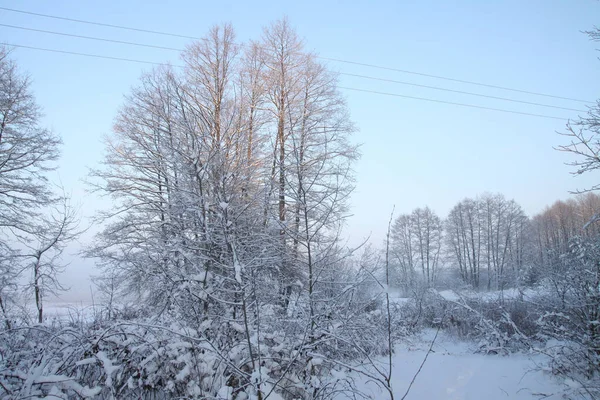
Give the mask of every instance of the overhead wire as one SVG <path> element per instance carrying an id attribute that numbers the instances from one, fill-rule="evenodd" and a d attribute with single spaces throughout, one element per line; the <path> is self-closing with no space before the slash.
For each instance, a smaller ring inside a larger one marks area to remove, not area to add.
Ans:
<path id="1" fill-rule="evenodd" d="M 96 22 L 53 15 L 32 12 L 23 10 L 19 10 L 6 7 L 0 7 L 0 10 L 31 15 L 48 18 L 67 21 L 85 24 L 100 26 L 119 29 L 154 34 L 189 39 L 198 40 L 202 38 L 197 37 L 178 34 L 158 31 L 138 28 L 129 27 L 120 25 Z"/>
<path id="2" fill-rule="evenodd" d="M 0 23 L 0 27 L 8 27 L 8 28 L 24 30 L 42 33 L 70 37 L 79 38 L 89 40 L 108 42 L 120 44 L 131 45 L 135 46 L 152 48 L 175 51 L 180 52 L 184 50 L 182 49 L 162 46 L 125 41 L 110 39 L 66 33 L 46 30 L 31 28 L 20 26 L 5 24 Z"/>
<path id="3" fill-rule="evenodd" d="M 43 48 L 39 47 L 16 44 L 3 42 L 1 45 L 19 48 L 22 48 L 49 52 L 65 54 L 81 56 L 89 57 L 122 61 L 144 64 L 155 65 L 168 65 L 170 64 L 153 62 L 127 58 L 108 56 L 86 53 L 53 49 Z"/>
<path id="4" fill-rule="evenodd" d="M 391 71 L 450 81 L 459 83 L 509 91 L 531 95 L 585 103 L 596 103 L 593 101 L 585 100 L 562 96 L 553 95 L 549 94 L 497 85 L 495 85 L 437 75 L 385 66 L 374 64 L 321 56 L 317 56 L 319 59 L 371 68 Z M 0 7 L 1 10 L 17 13 L 32 15 L 41 17 L 69 21 L 79 23 L 140 32 L 175 37 L 198 40 L 202 40 L 202 38 L 193 36 L 177 34 L 168 32 L 151 30 L 98 22 L 33 12 L 6 7 Z"/>
<path id="5" fill-rule="evenodd" d="M 407 70 L 370 64 L 339 59 L 319 56 L 318 58 L 326 60 L 349 64 L 385 70 L 398 72 L 415 75 L 461 83 L 509 91 L 545 97 L 578 102 L 585 103 L 594 103 L 593 101 L 577 99 L 575 98 L 552 95 L 543 93 L 524 90 L 511 88 L 503 86 L 494 85 L 471 81 L 452 78 Z"/>
<path id="6" fill-rule="evenodd" d="M 565 120 L 568 118 L 563 118 L 539 114 L 531 113 L 481 106 L 470 104 L 453 102 L 427 98 L 391 93 L 342 86 L 338 86 L 339 89 L 362 92 L 381 95 L 425 101 L 473 108 L 508 113 L 552 119 Z M 129 62 L 161 66 L 169 66 L 170 64 L 125 58 L 99 55 L 95 54 L 67 51 L 30 46 L 8 43 L 0 43 L 2 45 L 50 52 L 80 56 Z M 184 66 L 176 65 L 171 65 L 175 67 L 181 68 Z"/>
<path id="7" fill-rule="evenodd" d="M 401 81 L 356 74 L 340 72 L 340 75 L 355 77 L 359 78 L 405 85 L 430 89 L 435 90 L 461 94 L 480 97 L 525 104 L 571 111 L 586 112 L 586 110 L 575 109 L 571 108 L 551 105 L 514 99 L 507 98 L 476 93 L 450 89 L 434 86 L 418 84 L 410 82 Z"/>
<path id="8" fill-rule="evenodd" d="M 418 100 L 438 103 L 445 104 L 449 104 L 458 106 L 475 108 L 479 109 L 496 111 L 500 112 L 545 118 L 561 120 L 565 120 L 568 118 L 563 118 L 539 114 L 524 112 L 509 110 L 495 108 L 470 104 L 453 102 L 427 98 L 383 92 L 364 89 L 353 88 L 349 87 L 338 86 L 338 88 L 346 90 L 356 91 L 375 94 Z"/>
<path id="9" fill-rule="evenodd" d="M 584 110 L 545 104 L 496 96 L 487 95 L 483 94 L 445 88 L 437 86 L 426 85 L 390 79 L 381 78 L 372 76 L 340 72 L 341 75 L 377 81 L 387 82 L 442 91 L 498 100 L 524 104 L 570 111 L 585 112 Z M 58 32 L 0 23 L 0 27 L 6 27 L 49 34 L 59 35 L 84 39 L 136 46 L 146 47 L 169 50 L 181 52 L 185 50 L 181 49 L 133 42 L 117 40 Z M 32 49 L 42 50 L 44 49 L 28 46 Z M 70 52 L 63 51 L 65 54 Z"/>

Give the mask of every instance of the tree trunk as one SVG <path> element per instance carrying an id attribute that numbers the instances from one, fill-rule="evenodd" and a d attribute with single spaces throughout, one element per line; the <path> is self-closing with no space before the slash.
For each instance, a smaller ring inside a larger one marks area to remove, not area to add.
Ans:
<path id="1" fill-rule="evenodd" d="M 38 253 L 35 263 L 34 270 L 34 287 L 35 295 L 36 307 L 38 311 L 38 323 L 43 323 L 43 306 L 41 288 L 40 263 L 41 255 L 42 254 Z"/>

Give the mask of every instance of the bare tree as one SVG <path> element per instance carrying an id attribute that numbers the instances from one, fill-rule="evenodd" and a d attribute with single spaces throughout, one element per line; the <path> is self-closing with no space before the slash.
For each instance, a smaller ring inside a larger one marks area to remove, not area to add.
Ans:
<path id="1" fill-rule="evenodd" d="M 441 219 L 428 207 L 415 209 L 412 213 L 411 217 L 415 239 L 415 245 L 414 247 L 421 270 L 423 278 L 427 286 L 433 286 L 435 281 L 441 249 L 443 232 Z"/>
<path id="2" fill-rule="evenodd" d="M 33 217 L 42 207 L 51 203 L 53 196 L 47 181 L 46 173 L 56 168 L 55 162 L 59 155 L 60 139 L 50 131 L 39 126 L 41 112 L 31 92 L 29 79 L 20 73 L 15 63 L 9 59 L 6 49 L 0 48 L 0 188 L 0 206 L 3 210 L 0 214 L 0 228 L 27 231 L 26 221 L 31 220 L 22 216 Z"/>
<path id="3" fill-rule="evenodd" d="M 33 276 L 28 286 L 33 290 L 37 312 L 38 323 L 43 323 L 43 299 L 49 294 L 55 295 L 59 292 L 67 289 L 59 283 L 58 277 L 65 269 L 66 265 L 60 261 L 66 246 L 77 238 L 83 232 L 79 229 L 79 219 L 75 209 L 71 205 L 68 198 L 63 197 L 60 206 L 56 206 L 51 214 L 42 218 L 31 233 L 24 235 L 20 234 L 16 236 L 23 247 L 28 250 L 20 251 L 19 258 L 25 262 L 24 270 L 31 270 Z"/>
<path id="4" fill-rule="evenodd" d="M 487 194 L 478 199 L 481 204 L 485 229 L 485 242 L 484 256 L 487 267 L 487 289 L 491 289 L 493 282 L 496 289 L 502 289 L 508 284 L 516 284 L 524 266 L 524 253 L 527 242 L 527 228 L 528 220 L 521 208 L 514 200 L 508 200 L 501 194 L 494 195 Z"/>
<path id="5" fill-rule="evenodd" d="M 292 176 L 294 170 L 287 170 L 290 163 L 290 145 L 289 140 L 292 130 L 299 122 L 298 108 L 302 97 L 302 91 L 300 81 L 303 76 L 302 71 L 305 67 L 308 60 L 303 48 L 303 44 L 287 19 L 287 17 L 272 24 L 264 30 L 262 40 L 260 44 L 263 59 L 266 100 L 265 106 L 269 114 L 270 127 L 275 133 L 275 138 L 271 140 L 272 144 L 272 166 L 270 178 L 269 199 L 274 196 L 276 205 L 275 213 L 279 228 L 281 245 L 280 283 L 281 306 L 286 310 L 293 288 L 292 283 L 300 277 L 287 258 L 287 249 L 289 237 L 285 232 L 289 219 L 293 216 L 294 204 L 290 205 L 287 198 L 290 190 L 287 182 Z"/>
<path id="6" fill-rule="evenodd" d="M 480 284 L 480 273 L 482 258 L 482 250 L 484 234 L 484 223 L 481 210 L 481 205 L 478 201 L 471 199 L 465 199 L 457 204 L 450 212 L 446 222 L 446 237 L 449 252 L 451 253 L 458 268 L 461 278 L 467 283 L 477 289 Z"/>
<path id="7" fill-rule="evenodd" d="M 20 72 L 15 62 L 11 60 L 6 48 L 0 48 L 0 268 L 2 272 L 0 283 L 0 309 L 5 313 L 8 301 L 6 296 L 14 285 L 19 272 L 18 267 L 20 258 L 16 258 L 20 251 L 15 247 L 18 242 L 17 235 L 34 235 L 38 233 L 37 222 L 45 208 L 53 204 L 56 200 L 49 185 L 46 174 L 57 167 L 55 163 L 59 155 L 60 139 L 50 131 L 40 126 L 41 112 L 31 91 L 29 79 Z"/>
<path id="8" fill-rule="evenodd" d="M 413 247 L 415 239 L 415 234 L 413 230 L 413 225 L 409 214 L 398 215 L 393 224 L 391 231 L 391 247 L 390 252 L 392 256 L 392 263 L 396 266 L 395 270 L 396 276 L 393 283 L 402 287 L 407 291 L 414 283 L 414 279 L 416 259 L 416 253 Z"/>
<path id="9" fill-rule="evenodd" d="M 391 234 L 391 248 L 392 260 L 399 269 L 399 283 L 406 288 L 415 284 L 415 269 L 420 269 L 422 281 L 426 287 L 434 284 L 436 276 L 442 248 L 443 225 L 441 219 L 428 207 L 414 209 L 412 213 L 398 216 L 393 224 Z"/>
<path id="10" fill-rule="evenodd" d="M 598 234 L 598 224 L 590 223 L 600 208 L 600 195 L 592 192 L 588 192 L 568 201 L 557 201 L 543 211 L 532 218 L 532 232 L 535 239 L 534 245 L 535 251 L 533 258 L 535 265 L 534 273 L 538 280 L 544 279 L 548 283 L 562 303 L 566 302 L 569 289 L 572 282 L 566 279 L 569 266 L 561 259 L 571 251 L 571 243 L 576 237 L 585 240 L 593 240 Z"/>
<path id="11" fill-rule="evenodd" d="M 530 248 L 529 231 L 529 220 L 519 205 L 513 200 L 508 200 L 502 195 L 485 194 L 474 199 L 465 199 L 452 209 L 446 223 L 446 238 L 447 248 L 453 261 L 458 268 L 461 278 L 476 289 L 480 286 L 482 270 L 487 279 L 487 289 L 502 289 L 509 285 L 518 285 L 523 277 L 526 261 L 525 257 Z"/>
<path id="12" fill-rule="evenodd" d="M 574 168 L 573 174 L 578 175 L 599 169 L 600 167 L 600 98 L 594 105 L 589 107 L 587 114 L 567 123 L 566 130 L 560 134 L 566 137 L 569 143 L 557 146 L 557 149 L 575 156 L 576 160 L 567 164 Z M 595 28 L 594 30 L 585 32 L 593 41 L 600 41 L 600 28 Z M 600 189 L 600 183 L 589 188 L 586 188 L 580 191 L 594 191 Z"/>
<path id="13" fill-rule="evenodd" d="M 103 168 L 92 173 L 96 189 L 114 199 L 114 208 L 100 215 L 105 227 L 87 254 L 97 257 L 108 278 L 117 276 L 124 285 L 125 291 L 160 316 L 175 316 L 187 324 L 203 327 L 211 352 L 221 358 L 233 350 L 243 352 L 250 361 L 221 367 L 234 371 L 235 382 L 224 385 L 235 388 L 252 387 L 253 395 L 266 398 L 272 390 L 299 390 L 285 386 L 296 378 L 305 383 L 305 392 L 317 397 L 330 387 L 316 385 L 316 376 L 324 376 L 328 369 L 310 362 L 316 351 L 333 341 L 327 328 L 333 323 L 340 296 L 336 273 L 353 252 L 340 245 L 340 233 L 347 214 L 347 200 L 353 188 L 352 162 L 358 157 L 357 148 L 348 141 L 353 129 L 345 103 L 337 88 L 337 77 L 316 60 L 315 56 L 303 52 L 298 37 L 285 20 L 266 28 L 262 43 L 246 46 L 243 54 L 230 25 L 214 27 L 202 41 L 192 43 L 182 55 L 187 67 L 181 73 L 164 66 L 144 75 L 118 114 Z M 299 350 L 292 355 L 276 355 L 281 366 L 269 373 L 262 360 L 274 358 L 274 343 L 260 332 L 278 326 L 282 313 L 294 322 L 282 327 L 286 344 Z M 276 308 L 278 317 L 262 309 Z"/>

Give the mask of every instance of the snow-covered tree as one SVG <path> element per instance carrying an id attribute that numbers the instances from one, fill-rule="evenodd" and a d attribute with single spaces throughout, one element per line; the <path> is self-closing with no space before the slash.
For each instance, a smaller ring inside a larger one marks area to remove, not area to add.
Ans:
<path id="1" fill-rule="evenodd" d="M 60 269 L 58 258 L 65 244 L 73 238 L 73 226 L 76 222 L 71 207 L 60 208 L 60 200 L 65 198 L 54 194 L 52 185 L 48 180 L 47 173 L 55 169 L 61 142 L 57 135 L 40 125 L 41 113 L 30 87 L 30 80 L 20 72 L 15 62 L 11 60 L 6 48 L 0 48 L 0 276 L 0 311 L 4 314 L 6 326 L 11 325 L 7 316 L 8 303 L 17 286 L 17 278 L 24 273 L 31 273 L 31 284 L 38 309 L 38 320 L 42 319 L 42 287 L 48 289 L 60 287 L 56 277 Z M 51 208 L 58 205 L 60 209 L 53 216 Z"/>

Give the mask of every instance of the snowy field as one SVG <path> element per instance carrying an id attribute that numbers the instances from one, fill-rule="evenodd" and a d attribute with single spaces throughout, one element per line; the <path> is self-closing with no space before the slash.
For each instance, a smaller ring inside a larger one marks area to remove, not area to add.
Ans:
<path id="1" fill-rule="evenodd" d="M 45 323 L 51 324 L 53 322 L 69 323 L 70 322 L 90 322 L 93 318 L 95 311 L 100 312 L 102 306 L 79 302 L 64 302 L 57 301 L 44 304 L 44 317 Z M 28 309 L 31 316 L 35 316 L 37 312 L 32 304 Z"/>
<path id="2" fill-rule="evenodd" d="M 543 370 L 546 359 L 540 355 L 514 354 L 508 356 L 473 354 L 475 345 L 457 341 L 441 332 L 434 345 L 433 350 L 415 381 L 406 399 L 425 400 L 498 400 L 513 399 L 517 400 L 534 399 L 556 400 L 564 399 L 563 394 L 567 393 L 569 388 L 561 381 Z M 410 345 L 397 344 L 393 362 L 393 374 L 392 382 L 395 399 L 401 399 L 426 355 L 435 331 L 427 330 Z M 389 398 L 386 392 L 381 390 L 366 378 L 358 377 L 359 387 L 371 399 L 384 399 Z"/>

